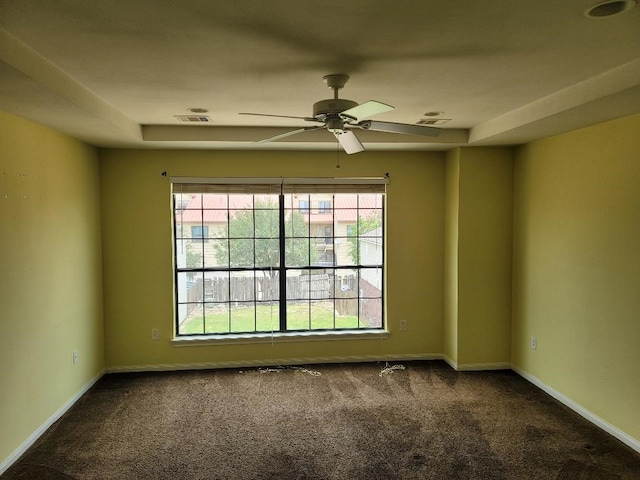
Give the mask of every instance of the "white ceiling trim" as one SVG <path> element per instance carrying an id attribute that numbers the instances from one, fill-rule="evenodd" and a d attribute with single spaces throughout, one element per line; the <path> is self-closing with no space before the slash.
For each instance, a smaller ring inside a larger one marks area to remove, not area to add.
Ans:
<path id="1" fill-rule="evenodd" d="M 640 58 L 566 88 L 472 128 L 469 137 L 469 143 L 482 142 L 500 134 L 553 117 L 573 109 L 586 107 L 591 103 L 622 92 L 640 87 Z M 620 116 L 621 112 L 616 108 L 611 108 L 611 114 L 603 113 L 605 118 L 615 118 Z M 585 117 L 585 125 L 574 125 L 573 128 L 583 127 L 593 123 L 592 119 Z M 633 110 L 638 110 L 636 106 Z"/>
<path id="2" fill-rule="evenodd" d="M 240 127 L 199 125 L 187 126 L 159 125 L 146 125 L 141 128 L 144 141 L 161 142 L 189 141 L 194 142 L 244 142 L 253 143 L 262 139 L 288 132 L 295 129 L 290 127 Z M 462 129 L 443 129 L 439 137 L 429 137 L 410 135 L 405 135 L 359 130 L 353 130 L 363 143 L 381 143 L 392 144 L 396 143 L 411 144 L 431 144 L 455 146 L 467 144 L 468 138 L 468 130 Z M 332 146 L 336 143 L 335 137 L 325 130 L 320 130 L 304 132 L 294 136 L 286 137 L 270 143 L 274 144 L 293 143 L 297 144 L 326 143 Z"/>
<path id="3" fill-rule="evenodd" d="M 89 113 L 110 123 L 118 128 L 133 139 L 142 140 L 141 128 L 139 124 L 108 103 L 39 54 L 34 50 L 13 36 L 4 29 L 0 28 L 0 59 L 6 63 L 48 89 L 84 109 Z"/>

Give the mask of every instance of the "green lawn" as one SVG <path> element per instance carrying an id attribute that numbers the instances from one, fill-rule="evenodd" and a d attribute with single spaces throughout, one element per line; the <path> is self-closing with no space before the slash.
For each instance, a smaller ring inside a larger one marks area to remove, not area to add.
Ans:
<path id="1" fill-rule="evenodd" d="M 229 312 L 211 309 L 205 312 L 204 319 L 202 315 L 189 318 L 180 326 L 180 334 L 206 334 L 252 332 L 269 332 L 273 330 L 278 330 L 279 318 L 279 309 L 277 305 L 258 305 L 256 309 L 252 307 L 232 307 L 230 321 Z M 342 328 L 358 328 L 358 320 L 356 316 L 348 315 L 336 315 L 334 324 L 334 310 L 330 302 L 324 303 L 312 303 L 311 326 L 309 322 L 309 303 L 289 304 L 287 314 L 287 326 L 289 330 L 308 330 Z"/>

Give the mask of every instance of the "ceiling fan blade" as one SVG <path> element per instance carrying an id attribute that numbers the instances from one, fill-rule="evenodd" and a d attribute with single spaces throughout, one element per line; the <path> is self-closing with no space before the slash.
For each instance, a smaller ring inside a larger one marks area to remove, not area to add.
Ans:
<path id="1" fill-rule="evenodd" d="M 254 113 L 242 112 L 238 114 L 241 115 L 263 116 L 271 117 L 286 118 L 298 119 L 308 121 L 313 121 L 320 122 L 320 121 L 312 117 L 289 116 L 285 115 L 276 115 L 272 114 Z"/>
<path id="2" fill-rule="evenodd" d="M 339 114 L 342 118 L 356 121 L 361 118 L 366 118 L 395 109 L 394 107 L 380 102 L 371 100 L 358 105 L 344 111 Z"/>
<path id="3" fill-rule="evenodd" d="M 315 126 L 313 127 L 307 127 L 290 131 L 285 133 L 274 136 L 261 140 L 253 142 L 257 144 L 265 143 L 277 140 L 283 138 L 301 133 L 308 131 L 320 129 L 325 128 L 324 126 Z"/>
<path id="4" fill-rule="evenodd" d="M 409 124 L 403 124 L 399 123 L 370 120 L 358 122 L 357 126 L 365 130 L 395 133 L 407 134 L 433 137 L 437 137 L 441 133 L 441 129 L 433 127 Z"/>
<path id="5" fill-rule="evenodd" d="M 352 154 L 360 152 L 364 150 L 364 147 L 353 132 L 349 130 L 344 131 L 335 131 L 333 132 L 337 139 L 340 144 L 343 148 L 347 154 Z"/>

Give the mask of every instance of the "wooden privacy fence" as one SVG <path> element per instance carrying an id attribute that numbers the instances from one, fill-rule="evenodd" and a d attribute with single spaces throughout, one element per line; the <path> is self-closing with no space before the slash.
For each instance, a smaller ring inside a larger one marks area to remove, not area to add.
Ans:
<path id="1" fill-rule="evenodd" d="M 200 279 L 187 287 L 187 303 L 216 303 L 262 301 L 277 300 L 279 296 L 279 277 L 275 275 L 271 277 L 257 277 L 254 284 L 254 278 L 240 276 L 230 277 L 219 277 Z M 340 278 L 339 288 L 335 289 L 335 276 L 326 274 L 288 276 L 286 280 L 287 295 L 288 299 L 321 300 L 334 298 L 339 299 L 353 299 L 358 297 L 357 278 L 353 275 Z M 357 306 L 354 312 L 339 312 L 343 314 L 357 314 Z M 353 303 L 344 301 L 344 308 Z"/>
<path id="2" fill-rule="evenodd" d="M 227 278 L 219 277 L 199 279 L 187 288 L 187 302 L 235 302 L 276 300 L 279 296 L 279 280 L 278 275 L 271 277 L 257 277 L 254 284 L 254 278 L 240 276 Z M 333 276 L 322 274 L 320 275 L 303 275 L 292 277 L 287 277 L 287 297 L 293 299 L 310 299 L 317 300 L 333 298 L 334 283 Z"/>
<path id="3" fill-rule="evenodd" d="M 321 300 L 334 299 L 336 314 L 343 315 L 357 316 L 368 321 L 372 326 L 381 325 L 381 291 L 361 278 L 359 286 L 356 276 L 352 275 L 339 278 L 338 288 L 335 288 L 335 276 L 326 274 L 287 276 L 287 298 L 291 300 Z M 275 275 L 271 277 L 255 277 L 246 277 L 240 276 L 199 279 L 187 288 L 187 315 L 192 313 L 201 303 L 224 303 L 262 301 L 276 301 L 279 297 L 279 277 Z"/>

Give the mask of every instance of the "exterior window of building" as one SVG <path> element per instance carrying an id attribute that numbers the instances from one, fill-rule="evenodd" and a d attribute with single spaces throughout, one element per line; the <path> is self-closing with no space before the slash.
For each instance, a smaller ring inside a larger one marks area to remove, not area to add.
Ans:
<path id="1" fill-rule="evenodd" d="M 208 234 L 208 226 L 196 225 L 192 225 L 191 228 L 191 237 L 194 239 L 199 239 L 201 240 L 208 239 L 209 235 Z"/>
<path id="2" fill-rule="evenodd" d="M 300 200 L 298 203 L 299 207 L 299 211 L 302 213 L 309 214 L 310 210 L 310 202 L 307 200 Z"/>
<path id="3" fill-rule="evenodd" d="M 331 206 L 331 201 L 321 200 L 318 203 L 318 212 L 321 213 L 326 213 L 330 212 Z"/>
<path id="4" fill-rule="evenodd" d="M 213 187 L 206 184 L 173 182 L 176 336 L 296 332 L 310 331 L 380 329 L 384 327 L 383 309 L 385 186 L 374 185 L 369 193 L 361 186 L 352 193 L 342 185 L 323 185 L 324 193 L 305 193 L 305 186 L 292 185 L 288 191 L 266 192 L 264 187 L 248 185 L 228 187 L 224 184 Z M 316 215 L 309 207 L 314 204 L 329 206 L 328 211 Z M 191 232 L 190 238 L 180 232 Z"/>

